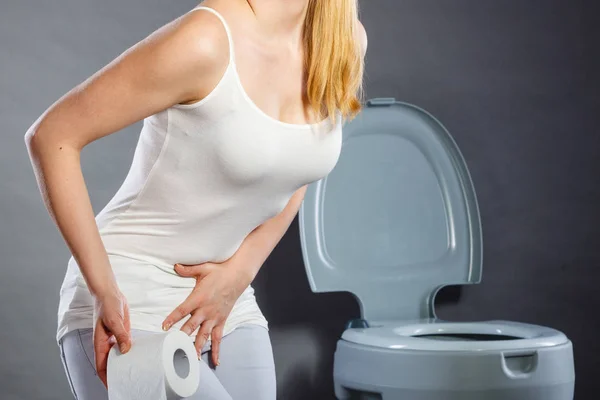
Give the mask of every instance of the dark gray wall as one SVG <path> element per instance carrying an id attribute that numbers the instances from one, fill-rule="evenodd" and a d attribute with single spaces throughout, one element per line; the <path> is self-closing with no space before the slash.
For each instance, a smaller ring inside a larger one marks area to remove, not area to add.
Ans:
<path id="1" fill-rule="evenodd" d="M 599 90 L 597 46 L 592 39 L 599 29 L 592 23 L 599 10 L 592 0 L 373 0 L 361 2 L 362 19 L 368 31 L 367 92 L 369 97 L 393 97 L 422 106 L 440 119 L 453 134 L 467 159 L 478 193 L 484 228 L 485 250 L 484 282 L 478 286 L 442 291 L 438 315 L 448 319 L 508 319 L 547 325 L 563 330 L 574 342 L 577 373 L 577 400 L 594 399 L 600 389 L 597 332 L 600 327 L 596 289 L 600 276 L 599 146 Z M 4 255 L 0 272 L 0 399 L 66 399 L 70 394 L 54 339 L 58 293 L 69 253 L 42 204 L 22 140 L 26 129 L 57 98 L 156 28 L 191 8 L 196 2 L 61 0 L 33 4 L 14 0 L 3 4 L 0 20 L 0 115 L 3 144 L 0 148 L 0 254 Z M 359 309 L 349 294 L 314 295 L 310 292 L 302 265 L 296 221 L 267 262 L 256 281 L 258 299 L 271 324 L 282 399 L 331 399 L 331 362 L 335 344 L 346 320 L 357 315 Z M 98 212 L 120 185 L 129 166 L 140 127 L 139 123 L 85 148 L 82 164 L 94 207 Z"/>

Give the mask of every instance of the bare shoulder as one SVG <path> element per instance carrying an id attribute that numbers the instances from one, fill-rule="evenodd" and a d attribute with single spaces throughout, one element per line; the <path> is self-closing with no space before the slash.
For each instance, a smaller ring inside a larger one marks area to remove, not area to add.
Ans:
<path id="1" fill-rule="evenodd" d="M 229 41 L 224 23 L 220 19 L 217 15 L 209 10 L 195 7 L 171 23 L 173 30 L 172 46 L 180 46 L 186 50 L 188 61 L 188 67 L 193 68 L 194 74 L 197 79 L 190 84 L 194 94 L 184 103 L 190 104 L 200 100 L 211 92 L 222 76 L 229 61 Z M 215 7 L 209 6 L 227 19 L 228 10 L 221 7 Z"/>
<path id="2" fill-rule="evenodd" d="M 203 56 L 215 59 L 223 58 L 228 59 L 228 39 L 224 24 L 217 16 L 208 10 L 200 9 L 193 9 L 180 17 L 174 23 L 180 39 L 188 44 L 190 49 L 198 52 Z"/>
<path id="3" fill-rule="evenodd" d="M 201 72 L 207 71 L 226 64 L 229 58 L 229 46 L 227 34 L 224 25 L 216 15 L 209 11 L 200 9 L 194 9 L 184 14 L 168 25 L 168 29 L 172 35 L 169 45 L 176 47 L 181 46 L 181 50 L 187 53 L 190 59 Z"/>

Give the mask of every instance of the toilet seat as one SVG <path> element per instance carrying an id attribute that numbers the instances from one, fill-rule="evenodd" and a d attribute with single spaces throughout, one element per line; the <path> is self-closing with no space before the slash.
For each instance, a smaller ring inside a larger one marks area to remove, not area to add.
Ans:
<path id="1" fill-rule="evenodd" d="M 367 328 L 354 328 L 348 329 L 342 334 L 342 339 L 353 343 L 380 348 L 393 349 L 432 351 L 475 351 L 522 350 L 556 346 L 567 343 L 568 339 L 562 332 L 547 327 L 509 321 L 483 321 L 479 322 L 418 322 L 410 324 L 398 322 L 391 322 L 378 326 L 374 326 Z M 500 340 L 441 340 L 422 338 L 426 335 L 445 335 L 456 334 L 487 335 L 496 337 Z"/>

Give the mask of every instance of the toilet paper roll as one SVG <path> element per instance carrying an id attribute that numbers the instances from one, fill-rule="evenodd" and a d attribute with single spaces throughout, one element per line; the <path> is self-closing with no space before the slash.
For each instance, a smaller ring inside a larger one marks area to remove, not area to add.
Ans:
<path id="1" fill-rule="evenodd" d="M 107 367 L 108 400 L 178 400 L 193 395 L 197 390 L 199 383 L 199 367 L 197 354 L 191 338 L 179 329 L 163 333 L 150 334 L 133 338 L 130 350 L 125 355 L 120 352 L 117 345 L 113 346 L 109 353 Z"/>

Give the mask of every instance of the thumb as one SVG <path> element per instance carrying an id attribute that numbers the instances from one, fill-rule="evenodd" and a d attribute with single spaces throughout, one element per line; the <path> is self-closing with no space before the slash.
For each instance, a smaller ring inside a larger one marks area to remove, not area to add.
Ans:
<path id="1" fill-rule="evenodd" d="M 111 331 L 113 334 L 116 340 L 120 350 L 124 354 L 130 350 L 131 344 L 130 336 L 124 325 L 123 321 L 119 321 L 114 327 L 111 327 Z"/>
<path id="2" fill-rule="evenodd" d="M 180 276 L 189 277 L 196 277 L 200 276 L 205 275 L 209 266 L 207 262 L 203 264 L 200 264 L 188 266 L 184 266 L 180 264 L 175 264 L 175 270 Z"/>

